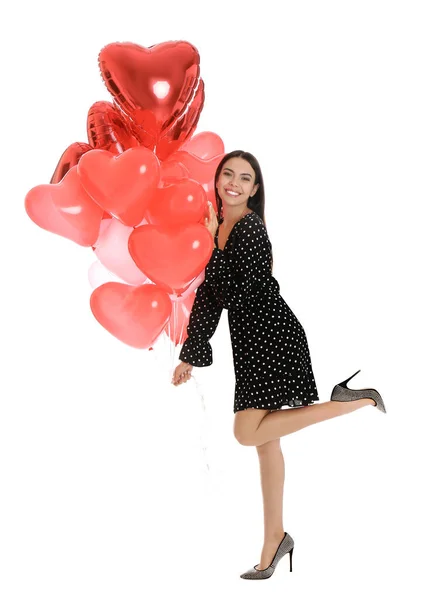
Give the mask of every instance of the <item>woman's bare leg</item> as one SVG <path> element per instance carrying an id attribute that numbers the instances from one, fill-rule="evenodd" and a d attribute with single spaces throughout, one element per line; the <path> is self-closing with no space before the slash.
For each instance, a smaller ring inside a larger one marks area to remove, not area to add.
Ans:
<path id="1" fill-rule="evenodd" d="M 332 401 L 294 408 L 288 408 L 265 413 L 265 410 L 249 409 L 242 410 L 235 413 L 234 434 L 237 440 L 243 445 L 253 445 L 258 446 L 267 442 L 292 433 L 310 425 L 352 412 L 364 406 L 375 405 L 375 401 L 369 397 L 349 402 Z"/>
<path id="2" fill-rule="evenodd" d="M 260 474 L 262 490 L 264 515 L 264 542 L 260 562 L 255 567 L 259 569 L 265 569 L 270 565 L 278 546 L 283 538 L 284 534 L 283 523 L 283 498 L 285 469 L 284 464 L 284 459 L 279 438 L 260 445 L 257 448 L 260 466 Z"/>

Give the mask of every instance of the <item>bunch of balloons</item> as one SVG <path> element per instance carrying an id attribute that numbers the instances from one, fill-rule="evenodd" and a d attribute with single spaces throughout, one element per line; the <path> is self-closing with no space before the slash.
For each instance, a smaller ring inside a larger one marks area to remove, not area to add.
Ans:
<path id="1" fill-rule="evenodd" d="M 204 224 L 209 200 L 215 208 L 214 173 L 224 153 L 224 144 L 217 134 L 208 131 L 193 136 L 204 102 L 204 83 L 200 76 L 200 57 L 196 48 L 186 41 L 170 41 L 146 48 L 132 43 L 111 43 L 99 52 L 99 66 L 103 80 L 112 97 L 113 102 L 97 101 L 90 107 L 87 119 L 88 143 L 74 142 L 61 156 L 50 183 L 33 187 L 25 197 L 25 208 L 30 218 L 39 226 L 83 246 L 91 247 L 98 260 L 116 279 L 95 287 L 90 298 L 90 306 L 94 316 L 103 327 L 121 341 L 135 348 L 150 348 L 164 330 L 175 346 L 183 343 L 187 337 L 186 330 L 197 287 L 204 280 L 204 269 L 212 253 L 213 239 Z M 97 278 L 91 267 L 89 275 Z"/>

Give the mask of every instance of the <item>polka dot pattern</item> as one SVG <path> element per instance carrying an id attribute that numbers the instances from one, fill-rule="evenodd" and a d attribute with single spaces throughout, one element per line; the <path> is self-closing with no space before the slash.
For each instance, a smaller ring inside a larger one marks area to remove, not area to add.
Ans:
<path id="1" fill-rule="evenodd" d="M 214 362 L 210 340 L 217 328 L 223 309 L 227 309 L 231 339 L 235 377 L 234 412 L 249 408 L 277 410 L 287 406 L 295 407 L 308 405 L 319 399 L 311 362 L 309 349 L 305 332 L 300 322 L 280 294 L 280 285 L 271 272 L 271 243 L 263 221 L 258 214 L 252 212 L 247 214 L 234 225 L 223 250 L 218 249 L 216 237 L 212 256 L 205 269 L 205 279 L 197 290 L 187 329 L 188 337 L 181 349 L 178 359 L 198 367 L 209 366 Z"/>

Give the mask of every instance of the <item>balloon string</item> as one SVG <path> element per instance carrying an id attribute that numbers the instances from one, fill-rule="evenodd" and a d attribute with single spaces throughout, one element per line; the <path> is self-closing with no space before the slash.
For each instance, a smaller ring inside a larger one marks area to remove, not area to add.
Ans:
<path id="1" fill-rule="evenodd" d="M 194 381 L 197 392 L 201 402 L 201 420 L 199 432 L 199 440 L 204 462 L 204 472 L 206 475 L 210 475 L 210 468 L 208 450 L 208 446 L 206 440 L 207 434 L 208 414 L 206 408 L 204 393 L 202 387 L 195 376 L 191 373 L 191 379 Z M 172 367 L 170 377 L 171 378 L 174 370 L 176 347 L 175 340 L 182 339 L 184 328 L 184 321 L 182 322 L 181 327 L 180 337 L 176 338 L 177 328 L 177 310 L 176 302 L 173 302 L 173 332 L 170 328 L 170 338 L 169 338 L 171 354 L 170 355 Z"/>
<path id="2" fill-rule="evenodd" d="M 199 439 L 202 452 L 204 460 L 205 470 L 205 474 L 210 475 L 209 455 L 208 454 L 207 436 L 208 414 L 206 408 L 204 393 L 202 387 L 192 372 L 191 377 L 195 384 L 197 392 L 199 396 L 201 403 L 201 415 L 202 421 L 200 427 Z M 181 324 L 181 334 L 180 339 L 182 339 L 184 330 L 184 318 Z M 190 316 L 188 312 L 188 318 Z"/>
<path id="3" fill-rule="evenodd" d="M 205 474 L 210 475 L 210 467 L 209 463 L 206 439 L 206 435 L 208 420 L 208 414 L 206 410 L 205 400 L 203 390 L 196 377 L 192 373 L 191 378 L 194 380 L 197 392 L 201 401 L 201 405 L 202 409 L 201 413 L 202 417 L 202 422 L 200 427 L 200 431 L 199 438 L 202 451 L 204 459 L 205 467 Z"/>
<path id="4" fill-rule="evenodd" d="M 176 337 L 177 312 L 176 302 L 173 302 L 173 308 L 172 306 L 173 314 L 173 331 L 170 332 L 171 334 L 172 358 L 172 368 L 174 367 L 175 361 L 175 353 L 176 347 L 175 343 Z"/>

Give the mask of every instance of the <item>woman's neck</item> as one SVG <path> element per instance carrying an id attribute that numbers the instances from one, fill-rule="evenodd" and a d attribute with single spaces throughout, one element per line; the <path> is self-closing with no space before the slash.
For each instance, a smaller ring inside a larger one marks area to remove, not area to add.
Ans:
<path id="1" fill-rule="evenodd" d="M 225 210 L 223 206 L 223 213 L 222 222 L 225 227 L 231 227 L 244 216 L 249 213 L 254 211 L 246 207 L 242 210 L 242 209 L 237 207 L 235 208 L 226 208 Z"/>

